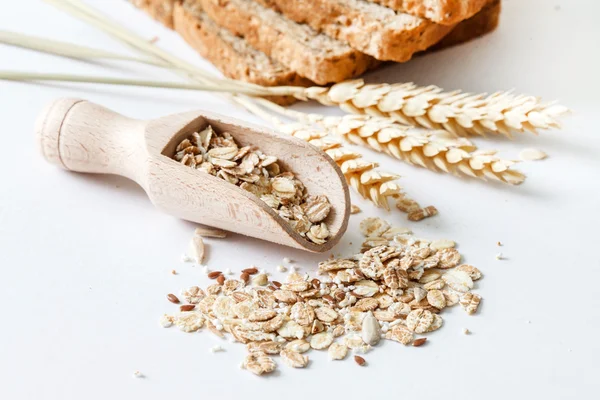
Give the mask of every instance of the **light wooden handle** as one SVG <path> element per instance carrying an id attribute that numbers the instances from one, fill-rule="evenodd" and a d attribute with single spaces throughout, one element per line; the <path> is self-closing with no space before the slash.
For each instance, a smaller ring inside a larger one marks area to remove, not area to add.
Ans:
<path id="1" fill-rule="evenodd" d="M 122 175 L 135 180 L 143 166 L 139 164 L 140 157 L 144 152 L 144 122 L 125 117 L 101 106 L 81 99 L 64 98 L 55 101 L 47 106 L 37 119 L 36 126 L 36 141 L 45 159 L 49 162 L 68 170 L 89 173 L 102 173 Z"/>

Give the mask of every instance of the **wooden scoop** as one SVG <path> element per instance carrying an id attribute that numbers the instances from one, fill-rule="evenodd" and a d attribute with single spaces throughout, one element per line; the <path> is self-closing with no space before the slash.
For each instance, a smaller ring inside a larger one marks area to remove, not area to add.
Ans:
<path id="1" fill-rule="evenodd" d="M 47 161 L 70 171 L 121 175 L 139 183 L 156 207 L 179 218 L 314 252 L 323 252 L 332 248 L 339 240 L 347 228 L 350 208 L 349 192 L 343 175 L 335 163 L 325 153 L 303 141 L 228 117 L 202 111 L 187 112 L 148 121 L 130 119 L 96 104 L 84 100 L 64 98 L 49 104 L 39 117 L 36 126 L 37 143 Z M 298 234 L 272 209 L 253 194 L 210 174 L 183 165 L 172 159 L 177 144 L 192 133 L 200 130 L 208 125 L 220 132 L 229 132 L 241 146 L 254 145 L 266 154 L 276 156 L 282 169 L 293 172 L 311 195 L 326 195 L 332 205 L 332 210 L 326 220 L 331 236 L 324 245 L 314 244 Z"/>

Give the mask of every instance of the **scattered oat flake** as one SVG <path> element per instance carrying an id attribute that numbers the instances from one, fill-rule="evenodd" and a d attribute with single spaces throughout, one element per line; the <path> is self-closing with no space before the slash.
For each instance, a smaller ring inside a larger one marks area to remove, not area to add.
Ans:
<path id="1" fill-rule="evenodd" d="M 498 253 L 495 255 L 495 259 L 497 260 L 501 260 L 505 257 L 503 257 L 503 253 Z"/>
<path id="2" fill-rule="evenodd" d="M 463 334 L 468 335 L 471 333 L 469 329 L 468 328 L 464 328 L 463 330 Z"/>
<path id="3" fill-rule="evenodd" d="M 351 209 L 350 214 L 356 214 L 361 212 L 361 210 L 358 206 L 354 205 L 351 205 Z"/>
<path id="4" fill-rule="evenodd" d="M 243 367 L 249 371 L 257 375 L 261 375 L 273 372 L 276 368 L 276 364 L 272 358 L 261 352 L 256 352 L 248 355 L 243 363 Z"/>
<path id="5" fill-rule="evenodd" d="M 313 349 L 320 350 L 328 348 L 332 344 L 334 339 L 332 334 L 328 332 L 321 332 L 313 335 L 310 341 L 310 345 Z"/>
<path id="6" fill-rule="evenodd" d="M 405 345 L 407 345 L 412 342 L 414 336 L 412 332 L 405 327 L 401 325 L 396 325 L 391 328 L 391 330 L 386 333 L 386 338 L 399 342 Z"/>
<path id="7" fill-rule="evenodd" d="M 288 343 L 285 347 L 290 350 L 295 352 L 302 353 L 309 351 L 311 347 L 310 348 L 310 343 L 303 339 L 296 339 Z"/>
<path id="8" fill-rule="evenodd" d="M 227 232 L 216 228 L 208 227 L 197 227 L 195 230 L 195 235 L 200 236 L 206 238 L 226 238 L 227 236 Z"/>
<path id="9" fill-rule="evenodd" d="M 181 312 L 175 315 L 174 320 L 174 324 L 181 330 L 188 333 L 196 331 L 202 327 L 205 321 L 204 315 L 194 312 Z"/>
<path id="10" fill-rule="evenodd" d="M 433 206 L 427 206 L 427 207 L 413 211 L 409 212 L 407 218 L 411 221 L 416 221 L 414 222 L 420 221 L 426 218 L 437 215 L 438 214 L 438 210 Z"/>
<path id="11" fill-rule="evenodd" d="M 385 221 L 380 218 L 375 217 L 373 218 L 367 218 L 363 220 L 360 224 L 360 230 L 363 235 L 367 237 L 376 237 L 380 236 L 388 230 L 391 226 Z"/>
<path id="12" fill-rule="evenodd" d="M 472 315 L 476 313 L 479 306 L 481 300 L 481 296 L 470 292 L 463 295 L 460 299 L 460 303 L 467 313 L 467 314 Z"/>
<path id="13" fill-rule="evenodd" d="M 470 276 L 467 272 L 454 269 L 447 272 L 441 277 L 447 285 L 452 289 L 458 292 L 465 293 L 472 289 L 474 285 L 472 280 Z"/>
<path id="14" fill-rule="evenodd" d="M 287 349 L 283 349 L 280 354 L 285 364 L 291 367 L 296 368 L 303 368 L 307 365 L 309 360 L 307 356 L 305 356 L 300 353 Z"/>
<path id="15" fill-rule="evenodd" d="M 416 201 L 405 196 L 402 196 L 397 199 L 396 203 L 396 207 L 401 211 L 406 213 L 410 213 L 418 210 L 421 208 L 420 206 Z"/>
<path id="16" fill-rule="evenodd" d="M 445 298 L 443 294 L 440 290 L 435 290 L 435 289 L 427 292 L 427 300 L 432 306 L 437 308 L 441 310 L 442 309 L 446 307 L 446 302 Z"/>
<path id="17" fill-rule="evenodd" d="M 407 315 L 406 322 L 407 328 L 416 333 L 423 333 L 428 331 L 434 321 L 434 314 L 427 310 L 421 309 L 417 309 L 412 311 Z"/>
<path id="18" fill-rule="evenodd" d="M 540 150 L 529 148 L 522 150 L 519 154 L 519 156 L 520 160 L 525 161 L 533 161 L 542 160 L 546 158 L 547 158 L 547 154 Z"/>
<path id="19" fill-rule="evenodd" d="M 441 240 L 435 240 L 430 244 L 430 248 L 433 250 L 440 250 L 450 248 L 454 248 L 455 246 L 455 242 L 451 240 L 443 239 L 439 239 Z"/>
<path id="20" fill-rule="evenodd" d="M 332 360 L 342 360 L 346 357 L 348 352 L 348 348 L 343 344 L 339 343 L 332 343 L 329 347 L 328 351 L 328 355 L 331 361 Z"/>
<path id="21" fill-rule="evenodd" d="M 138 378 L 144 378 L 144 376 L 139 370 L 135 370 L 133 373 L 133 377 Z"/>
<path id="22" fill-rule="evenodd" d="M 475 267 L 471 265 L 465 264 L 464 264 L 457 267 L 456 270 L 466 272 L 471 278 L 474 281 L 478 280 L 482 278 L 482 274 L 480 270 Z"/>

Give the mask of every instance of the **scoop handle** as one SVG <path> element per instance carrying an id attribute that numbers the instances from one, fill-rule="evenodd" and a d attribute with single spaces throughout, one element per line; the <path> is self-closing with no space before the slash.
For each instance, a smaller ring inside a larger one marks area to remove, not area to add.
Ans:
<path id="1" fill-rule="evenodd" d="M 128 118 L 103 107 L 85 100 L 69 98 L 61 98 L 46 106 L 39 116 L 36 123 L 36 142 L 42 154 L 47 161 L 68 170 L 77 172 L 90 173 L 113 174 L 125 176 L 135 180 L 137 173 L 136 163 L 143 149 L 144 128 L 145 122 Z"/>

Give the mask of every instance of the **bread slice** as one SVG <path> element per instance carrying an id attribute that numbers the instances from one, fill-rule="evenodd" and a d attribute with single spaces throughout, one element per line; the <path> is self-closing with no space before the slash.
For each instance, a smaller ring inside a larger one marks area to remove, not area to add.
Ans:
<path id="1" fill-rule="evenodd" d="M 366 0 L 387 7 L 397 11 L 428 19 L 436 23 L 444 25 L 452 25 L 471 17 L 480 11 L 486 4 L 488 0 Z"/>
<path id="2" fill-rule="evenodd" d="M 484 35 L 496 29 L 499 22 L 501 10 L 501 0 L 488 0 L 488 3 L 476 14 L 470 18 L 460 23 L 443 39 L 431 48 L 433 51 L 442 49 L 467 42 L 473 39 Z"/>
<path id="3" fill-rule="evenodd" d="M 453 25 L 440 25 L 425 19 L 396 11 L 365 0 L 254 0 L 262 4 L 277 10 L 298 23 L 306 23 L 318 31 L 323 32 L 332 37 L 348 43 L 354 48 L 381 60 L 403 62 L 408 61 L 414 53 L 424 50 L 436 43 L 452 30 Z"/>
<path id="4" fill-rule="evenodd" d="M 214 21 L 234 34 L 243 38 L 253 47 L 265 53 L 270 57 L 303 76 L 321 85 L 341 81 L 358 76 L 379 63 L 373 58 L 350 47 L 344 42 L 332 38 L 325 34 L 316 31 L 306 24 L 299 24 L 287 18 L 270 8 L 266 8 L 251 0 L 196 0 Z"/>

